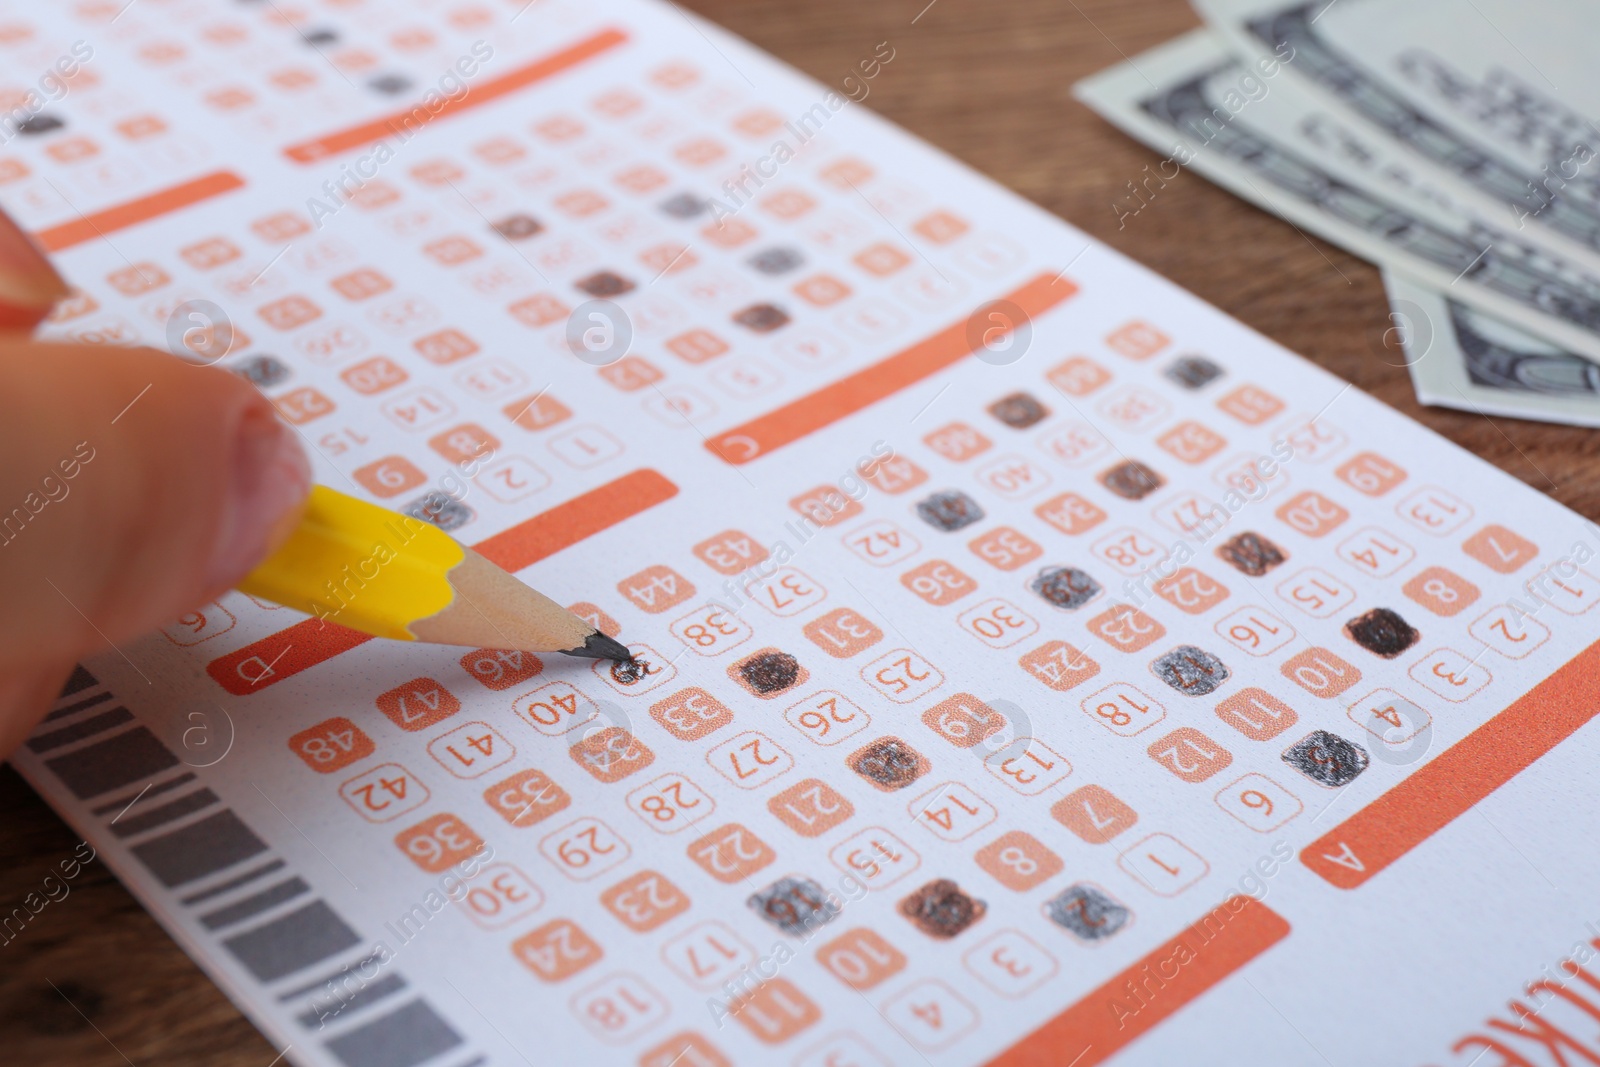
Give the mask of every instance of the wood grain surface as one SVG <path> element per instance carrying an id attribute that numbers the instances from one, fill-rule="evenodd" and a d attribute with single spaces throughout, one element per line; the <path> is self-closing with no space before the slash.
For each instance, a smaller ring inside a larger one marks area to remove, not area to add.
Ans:
<path id="1" fill-rule="evenodd" d="M 1113 205 L 1157 158 L 1073 101 L 1072 83 L 1198 24 L 1184 0 L 718 0 L 680 1 L 820 80 L 835 84 L 885 40 L 896 56 L 872 84 L 867 106 L 1468 449 L 1591 518 L 1600 518 L 1595 462 L 1600 433 L 1418 407 L 1397 351 L 1383 347 L 1388 312 L 1377 270 L 1187 173 L 1168 183 L 1142 211 L 1119 227 Z M 84 1067 L 267 1067 L 279 1055 L 98 862 L 73 882 L 70 896 L 47 907 L 0 955 L 0 1055 L 7 1063 Z M 9 912 L 76 846 L 78 839 L 7 766 L 0 773 L 0 910 Z"/>

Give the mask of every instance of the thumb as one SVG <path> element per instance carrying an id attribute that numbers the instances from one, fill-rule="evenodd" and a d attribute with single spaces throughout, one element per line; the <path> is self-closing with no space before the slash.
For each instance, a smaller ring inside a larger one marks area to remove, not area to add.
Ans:
<path id="1" fill-rule="evenodd" d="M 0 687 L 0 720 L 19 709 L 3 707 L 10 688 L 13 702 L 37 703 L 40 683 L 23 681 L 107 644 L 118 646 L 173 619 L 231 587 L 291 531 L 310 485 L 310 467 L 294 432 L 251 385 L 232 374 L 151 350 L 44 344 L 0 334 L 0 389 L 9 409 L 0 434 L 0 605 L 0 675 L 15 684 Z M 0 735 L 0 755 L 11 748 Z"/>

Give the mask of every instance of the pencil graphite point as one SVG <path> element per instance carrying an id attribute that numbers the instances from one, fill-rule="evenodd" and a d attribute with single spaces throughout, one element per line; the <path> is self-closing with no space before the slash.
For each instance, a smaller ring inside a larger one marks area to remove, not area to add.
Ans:
<path id="1" fill-rule="evenodd" d="M 613 660 L 619 662 L 631 662 L 633 658 L 631 653 L 625 645 L 597 631 L 588 635 L 583 646 L 570 649 L 562 650 L 562 654 L 576 657 Z"/>

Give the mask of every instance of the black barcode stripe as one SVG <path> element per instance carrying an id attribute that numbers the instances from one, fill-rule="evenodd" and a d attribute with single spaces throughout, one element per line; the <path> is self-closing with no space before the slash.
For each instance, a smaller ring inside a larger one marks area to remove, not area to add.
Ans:
<path id="1" fill-rule="evenodd" d="M 407 988 L 405 980 L 400 975 L 389 975 L 365 985 L 354 993 L 346 997 L 331 996 L 324 1001 L 313 998 L 312 1007 L 297 1016 L 297 1020 L 307 1029 L 320 1029 L 350 1012 L 357 1012 Z"/>
<path id="2" fill-rule="evenodd" d="M 217 872 L 267 850 L 267 845 L 227 808 L 205 818 L 133 847 L 130 852 L 166 887 L 175 888 Z"/>
<path id="3" fill-rule="evenodd" d="M 99 684 L 97 679 L 86 670 L 82 665 L 78 664 L 74 666 L 73 672 L 58 696 L 58 700 L 75 694 L 93 686 Z"/>
<path id="4" fill-rule="evenodd" d="M 425 1001 L 416 1000 L 327 1042 L 326 1047 L 347 1067 L 415 1067 L 462 1044 L 463 1040 Z"/>
<path id="5" fill-rule="evenodd" d="M 237 876 L 207 889 L 193 893 L 180 899 L 181 903 L 192 906 L 225 893 L 281 869 L 287 865 L 283 859 L 276 859 L 258 867 L 248 870 Z"/>
<path id="6" fill-rule="evenodd" d="M 49 713 L 44 721 L 52 721 L 64 718 L 98 704 L 113 699 L 113 696 L 108 690 L 98 694 L 64 707 L 59 708 Z"/>
<path id="7" fill-rule="evenodd" d="M 111 801 L 91 809 L 94 815 L 104 815 L 114 812 L 121 812 L 127 809 L 134 801 L 152 798 L 195 780 L 197 776 L 192 772 L 186 772 L 170 779 L 152 784 L 140 790 L 127 793 Z"/>
<path id="8" fill-rule="evenodd" d="M 253 917 L 277 905 L 309 892 L 310 886 L 300 877 L 292 877 L 242 899 L 200 916 L 201 923 L 211 930 L 218 930 Z"/>
<path id="9" fill-rule="evenodd" d="M 46 765 L 79 800 L 87 800 L 146 779 L 177 765 L 180 761 L 145 727 L 139 727 L 47 760 Z"/>
<path id="10" fill-rule="evenodd" d="M 302 970 L 357 945 L 361 939 L 325 902 L 318 900 L 260 926 L 223 940 L 222 945 L 261 982 L 271 982 Z"/>
<path id="11" fill-rule="evenodd" d="M 159 806 L 142 810 L 139 814 L 120 817 L 111 823 L 111 829 L 119 838 L 128 838 L 202 810 L 219 802 L 218 796 L 208 788 L 201 788 Z"/>
<path id="12" fill-rule="evenodd" d="M 333 987 L 353 972 L 360 972 L 371 966 L 382 964 L 384 954 L 375 952 L 352 964 L 343 967 L 323 978 L 289 990 L 279 996 L 279 1002 L 287 1003 L 319 989 Z"/>
<path id="13" fill-rule="evenodd" d="M 51 751 L 104 732 L 133 720 L 132 714 L 124 707 L 117 707 L 69 726 L 35 736 L 28 743 L 29 750 L 38 753 Z"/>

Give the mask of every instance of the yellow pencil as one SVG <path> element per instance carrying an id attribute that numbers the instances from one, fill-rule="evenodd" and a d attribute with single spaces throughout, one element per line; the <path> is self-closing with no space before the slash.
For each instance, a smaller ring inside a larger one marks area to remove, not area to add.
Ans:
<path id="1" fill-rule="evenodd" d="M 632 660 L 627 648 L 431 524 L 320 486 L 313 488 L 301 523 L 287 541 L 238 585 L 240 591 L 375 636 L 453 645 L 546 652 L 625 662 Z"/>

